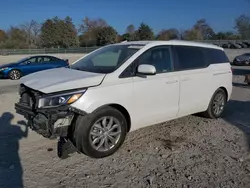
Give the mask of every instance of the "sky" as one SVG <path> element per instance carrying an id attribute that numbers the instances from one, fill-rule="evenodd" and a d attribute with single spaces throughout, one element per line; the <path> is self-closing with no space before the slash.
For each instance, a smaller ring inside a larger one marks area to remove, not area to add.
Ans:
<path id="1" fill-rule="evenodd" d="M 60 18 L 64 18 L 68 16 L 72 17 L 75 25 L 78 26 L 86 15 L 90 18 L 103 18 L 120 33 L 124 33 L 128 24 L 134 24 L 137 28 L 141 22 L 148 24 L 153 28 L 155 32 L 159 32 L 161 29 L 168 28 L 186 29 L 192 27 L 198 19 L 205 18 L 209 24 L 213 27 L 215 31 L 222 31 L 233 30 L 235 22 L 235 18 L 242 14 L 250 14 L 250 0 L 210 0 L 206 1 L 202 0 L 11 0 L 1 2 L 0 7 L 0 29 L 7 29 L 11 26 L 18 26 L 19 24 L 27 22 L 33 19 L 39 22 L 42 22 L 49 18 L 56 16 Z"/>

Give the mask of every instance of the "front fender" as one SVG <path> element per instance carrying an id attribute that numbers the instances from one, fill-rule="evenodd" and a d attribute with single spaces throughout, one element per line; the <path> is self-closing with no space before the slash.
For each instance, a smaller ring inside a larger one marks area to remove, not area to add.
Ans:
<path id="1" fill-rule="evenodd" d="M 118 85 L 106 87 L 99 87 L 88 89 L 80 99 L 71 105 L 72 106 L 86 112 L 87 113 L 91 113 L 101 107 L 106 105 L 113 104 L 117 104 L 124 107 L 128 111 L 133 111 L 133 100 L 132 93 L 133 95 L 132 88 L 132 84 L 130 87 L 129 83 L 126 87 L 126 83 L 125 85 Z"/>
<path id="2" fill-rule="evenodd" d="M 14 69 L 13 68 L 9 68 L 5 70 L 0 73 L 4 76 L 1 77 L 6 78 L 7 78 L 9 74 L 10 71 Z"/>

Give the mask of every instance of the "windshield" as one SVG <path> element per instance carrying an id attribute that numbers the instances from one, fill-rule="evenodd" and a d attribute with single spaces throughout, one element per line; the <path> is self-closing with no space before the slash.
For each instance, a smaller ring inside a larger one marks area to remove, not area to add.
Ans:
<path id="1" fill-rule="evenodd" d="M 103 73 L 105 74 L 110 73 L 114 71 L 120 66 L 129 58 L 134 54 L 140 49 L 144 46 L 142 45 L 128 45 L 122 44 L 120 45 L 111 45 L 104 47 L 81 59 L 72 65 L 71 64 L 70 68 L 79 70 L 84 71 L 98 73 Z"/>

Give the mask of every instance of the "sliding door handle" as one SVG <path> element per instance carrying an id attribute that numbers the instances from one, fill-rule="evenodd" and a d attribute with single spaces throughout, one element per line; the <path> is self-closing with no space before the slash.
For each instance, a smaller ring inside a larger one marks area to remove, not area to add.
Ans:
<path id="1" fill-rule="evenodd" d="M 185 78 L 181 79 L 181 81 L 189 81 L 191 79 L 189 78 Z"/>
<path id="2" fill-rule="evenodd" d="M 167 84 L 177 83 L 179 81 L 177 80 L 169 80 L 171 81 L 166 81 L 166 85 Z"/>

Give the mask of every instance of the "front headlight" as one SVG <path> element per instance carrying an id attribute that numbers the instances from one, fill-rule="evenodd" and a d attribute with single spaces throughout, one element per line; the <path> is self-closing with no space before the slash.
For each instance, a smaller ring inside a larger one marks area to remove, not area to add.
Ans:
<path id="1" fill-rule="evenodd" d="M 40 98 L 38 104 L 38 108 L 44 108 L 55 107 L 64 105 L 68 105 L 73 103 L 77 101 L 86 91 L 87 90 L 83 90 L 81 91 L 69 93 L 58 95 L 54 95 L 42 98 Z"/>
<path id="2" fill-rule="evenodd" d="M 3 68 L 0 68 L 0 71 L 7 70 L 9 68 L 7 67 Z"/>

